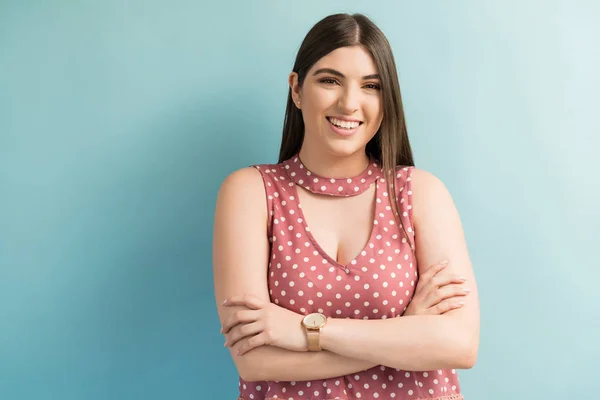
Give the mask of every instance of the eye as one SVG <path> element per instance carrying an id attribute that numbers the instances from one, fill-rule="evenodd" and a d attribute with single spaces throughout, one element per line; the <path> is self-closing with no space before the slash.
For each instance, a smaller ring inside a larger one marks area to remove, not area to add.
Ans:
<path id="1" fill-rule="evenodd" d="M 381 89 L 380 85 L 376 84 L 368 84 L 364 86 L 368 88 L 368 89 L 379 90 Z"/>
<path id="2" fill-rule="evenodd" d="M 332 84 L 336 84 L 339 82 L 333 78 L 324 78 L 319 81 L 322 83 Z"/>

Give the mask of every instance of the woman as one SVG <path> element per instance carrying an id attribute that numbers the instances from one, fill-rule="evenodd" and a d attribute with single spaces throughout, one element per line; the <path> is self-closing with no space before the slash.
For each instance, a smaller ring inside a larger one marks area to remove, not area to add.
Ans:
<path id="1" fill-rule="evenodd" d="M 391 49 L 383 33 L 364 15 L 337 14 L 324 18 L 311 29 L 300 48 L 289 81 L 290 88 L 278 164 L 253 166 L 232 173 L 223 183 L 217 199 L 214 239 L 214 268 L 215 292 L 223 333 L 240 376 L 240 399 L 445 399 L 462 399 L 456 369 L 470 368 L 475 364 L 479 339 L 479 307 L 475 281 L 457 211 L 445 186 L 434 175 L 415 168 L 406 130 L 396 68 Z"/>

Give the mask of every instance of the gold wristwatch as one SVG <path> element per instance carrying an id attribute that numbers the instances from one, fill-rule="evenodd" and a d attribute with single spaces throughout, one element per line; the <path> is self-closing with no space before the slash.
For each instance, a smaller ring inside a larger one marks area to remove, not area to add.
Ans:
<path id="1" fill-rule="evenodd" d="M 302 324 L 305 330 L 307 337 L 308 347 L 308 351 L 321 351 L 322 349 L 320 346 L 320 333 L 322 328 L 326 325 L 327 321 L 327 317 L 320 313 L 312 313 L 305 316 L 302 321 Z"/>

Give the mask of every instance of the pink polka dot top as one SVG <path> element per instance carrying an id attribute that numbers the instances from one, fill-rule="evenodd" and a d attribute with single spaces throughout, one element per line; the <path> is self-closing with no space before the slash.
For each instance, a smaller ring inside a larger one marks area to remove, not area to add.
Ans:
<path id="1" fill-rule="evenodd" d="M 400 218 L 400 224 L 394 217 L 382 169 L 374 160 L 360 175 L 341 179 L 322 177 L 306 169 L 297 155 L 281 163 L 254 165 L 261 173 L 265 185 L 269 215 L 268 233 L 271 246 L 268 270 L 268 285 L 271 302 L 303 315 L 318 312 L 334 318 L 384 319 L 402 316 L 414 292 L 418 276 L 415 257 L 410 249 L 415 237 L 412 223 L 411 174 L 413 167 L 397 167 L 395 176 Z M 320 400 L 331 399 L 463 400 L 456 370 L 406 371 L 384 366 L 378 366 L 368 370 L 335 378 L 312 381 L 273 381 L 249 382 L 239 379 L 239 400 L 302 399 Z M 370 238 L 358 256 L 346 265 L 341 265 L 324 251 L 312 235 L 303 214 L 297 191 L 299 186 L 314 193 L 333 196 L 354 196 L 364 192 L 372 185 L 376 186 L 375 217 Z M 409 236 L 408 242 L 402 230 L 403 224 Z"/>

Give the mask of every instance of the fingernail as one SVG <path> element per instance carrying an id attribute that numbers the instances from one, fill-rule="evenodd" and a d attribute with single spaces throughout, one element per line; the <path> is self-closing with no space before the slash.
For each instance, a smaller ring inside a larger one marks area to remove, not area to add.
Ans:
<path id="1" fill-rule="evenodd" d="M 460 280 L 464 282 L 464 281 L 468 280 L 464 277 L 462 276 L 458 278 L 460 279 Z"/>
<path id="2" fill-rule="evenodd" d="M 224 345 L 224 347 L 227 347 L 227 342 L 225 342 Z"/>
<path id="3" fill-rule="evenodd" d="M 467 288 L 465 288 L 464 287 L 463 292 L 467 293 L 471 292 L 471 290 Z"/>
<path id="4" fill-rule="evenodd" d="M 227 299 L 225 299 L 222 304 L 223 305 L 225 305 L 227 303 Z"/>
<path id="5" fill-rule="evenodd" d="M 448 264 L 448 260 L 443 260 L 439 262 L 440 264 L 446 266 Z"/>
<path id="6" fill-rule="evenodd" d="M 461 301 L 456 304 L 460 307 L 464 305 L 466 303 L 462 301 Z"/>

